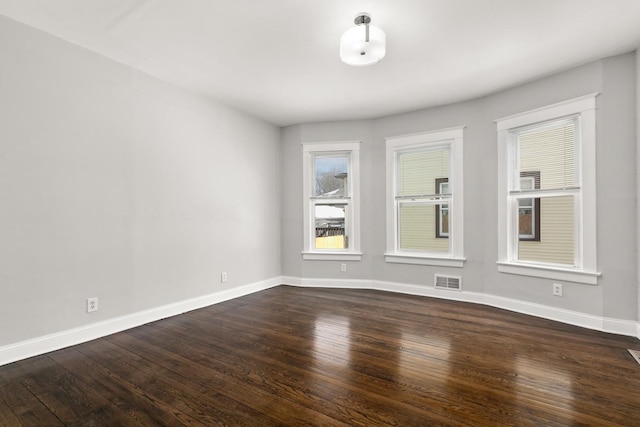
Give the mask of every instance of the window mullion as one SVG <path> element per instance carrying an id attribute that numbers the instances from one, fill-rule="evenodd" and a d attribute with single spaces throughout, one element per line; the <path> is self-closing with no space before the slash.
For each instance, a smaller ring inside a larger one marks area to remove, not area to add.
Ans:
<path id="1" fill-rule="evenodd" d="M 569 187 L 571 188 L 557 189 L 545 189 L 523 190 L 515 190 L 509 192 L 509 196 L 514 197 L 519 199 L 524 198 L 552 197 L 557 196 L 576 194 L 580 193 L 581 189 L 580 187 Z"/>
<path id="2" fill-rule="evenodd" d="M 445 195 L 423 196 L 395 196 L 395 200 L 399 201 L 408 202 L 412 201 L 421 202 L 434 202 L 432 203 L 442 202 L 446 203 L 452 199 L 452 194 L 443 194 Z"/>
<path id="3" fill-rule="evenodd" d="M 508 234 L 507 251 L 510 262 L 516 261 L 518 257 L 519 243 L 518 216 L 518 203 L 517 199 L 508 196 L 507 205 L 507 226 L 509 231 Z"/>

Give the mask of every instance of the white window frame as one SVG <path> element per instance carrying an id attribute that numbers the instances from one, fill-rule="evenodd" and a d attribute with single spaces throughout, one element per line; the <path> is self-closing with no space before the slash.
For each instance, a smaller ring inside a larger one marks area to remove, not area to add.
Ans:
<path id="1" fill-rule="evenodd" d="M 304 260 L 332 260 L 359 261 L 362 257 L 360 242 L 360 162 L 359 157 L 361 141 L 333 141 L 329 142 L 302 142 L 303 158 L 303 182 L 304 248 L 302 254 Z M 315 238 L 315 219 L 313 206 L 315 206 L 314 188 L 315 184 L 315 171 L 314 160 L 316 155 L 329 155 L 338 153 L 349 153 L 350 163 L 349 161 L 348 197 L 339 199 L 323 199 L 323 203 L 342 202 L 346 200 L 349 207 L 345 221 L 350 225 L 349 242 L 349 247 L 345 249 L 316 249 L 314 244 Z"/>
<path id="2" fill-rule="evenodd" d="M 548 106 L 506 117 L 497 120 L 498 148 L 498 254 L 497 268 L 498 272 L 595 285 L 600 274 L 597 270 L 596 228 L 596 98 L 598 94 L 594 93 Z M 514 153 L 513 130 L 524 127 L 569 117 L 578 116 L 578 133 L 580 137 L 577 153 L 577 169 L 579 188 L 575 190 L 575 267 L 567 267 L 554 264 L 526 262 L 517 260 L 517 225 L 511 207 L 514 198 L 509 196 L 509 185 L 510 173 L 517 169 L 517 157 Z"/>
<path id="3" fill-rule="evenodd" d="M 519 203 L 518 210 L 518 215 L 521 208 L 522 209 L 530 209 L 532 213 L 531 218 L 532 226 L 531 224 L 532 234 L 522 234 L 520 232 L 518 236 L 519 240 L 532 240 L 536 238 L 536 234 L 541 231 L 537 229 L 536 224 L 537 217 L 536 210 L 536 204 L 541 202 L 539 200 L 536 202 L 537 197 L 532 197 L 530 198 L 520 199 L 519 202 L 525 201 L 526 200 L 530 201 L 530 204 L 526 205 Z M 535 184 L 535 176 L 520 176 L 520 186 L 522 189 L 522 181 L 530 181 L 531 185 L 530 189 L 532 190 L 536 189 Z"/>
<path id="4" fill-rule="evenodd" d="M 462 148 L 464 127 L 456 127 L 409 135 L 386 138 L 386 218 L 387 250 L 385 254 L 385 261 L 391 263 L 400 263 L 452 267 L 463 267 L 464 263 L 463 214 L 463 157 Z M 449 218 L 449 253 L 433 252 L 403 251 L 398 248 L 398 216 L 396 206 L 397 154 L 405 151 L 439 146 L 447 146 L 449 150 L 449 173 L 448 182 L 452 197 L 448 200 Z"/>
<path id="5" fill-rule="evenodd" d="M 446 211 L 448 217 L 449 211 L 449 203 L 439 205 L 439 212 L 437 225 L 438 229 L 438 234 L 437 232 L 439 238 L 449 238 L 449 231 L 443 232 L 443 224 L 444 212 Z M 449 184 L 447 179 L 447 182 L 443 182 L 439 183 L 437 190 L 436 188 L 436 193 L 441 194 L 446 194 L 450 192 L 448 188 L 449 188 Z M 443 188 L 446 184 L 447 190 L 448 191 L 444 191 Z"/>

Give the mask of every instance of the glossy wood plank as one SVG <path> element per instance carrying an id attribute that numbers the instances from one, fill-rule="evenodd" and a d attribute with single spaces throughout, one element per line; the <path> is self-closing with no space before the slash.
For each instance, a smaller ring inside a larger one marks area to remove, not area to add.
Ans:
<path id="1" fill-rule="evenodd" d="M 200 357 L 199 363 L 210 367 L 214 367 L 224 373 L 227 377 L 231 377 L 240 382 L 247 382 L 254 388 L 261 389 L 273 395 L 287 395 L 295 398 L 304 408 L 299 408 L 296 412 L 302 411 L 306 408 L 321 412 L 310 414 L 314 419 L 319 420 L 323 412 L 344 412 L 345 408 L 334 401 L 336 388 L 346 388 L 341 377 L 321 372 L 310 372 L 309 368 L 298 369 L 297 364 L 308 365 L 309 361 L 287 363 L 267 355 L 262 355 L 264 350 L 269 351 L 264 344 L 259 344 L 260 348 L 253 347 L 257 342 L 254 337 L 246 341 L 241 340 L 239 331 L 235 331 L 226 338 L 234 343 L 235 354 L 240 355 L 235 364 L 220 362 L 229 351 L 234 351 L 230 348 L 226 349 L 223 344 L 217 351 L 210 346 L 196 343 L 183 344 L 188 345 L 190 354 L 205 354 Z M 348 409 L 351 414 L 357 413 L 360 419 L 366 419 L 369 415 L 369 409 L 359 407 L 358 401 L 354 400 Z M 305 385 L 310 382 L 319 386 L 311 393 Z M 160 337 L 156 339 L 158 347 L 167 340 L 161 332 Z M 286 413 L 280 418 L 281 422 L 291 421 L 290 414 Z M 322 425 L 333 425 L 335 421 L 326 419 Z M 238 346 L 248 348 L 243 352 L 237 351 Z M 153 341 L 146 337 L 144 342 L 148 344 Z M 279 352 L 281 357 L 285 352 Z"/>
<path id="2" fill-rule="evenodd" d="M 82 372 L 82 381 L 92 388 L 111 403 L 127 413 L 137 421 L 144 425 L 182 426 L 186 424 L 180 420 L 188 417 L 169 405 L 152 397 L 147 392 L 131 382 L 126 378 L 109 369 L 106 362 L 103 358 L 100 363 L 95 362 L 90 356 L 80 352 L 75 347 L 55 352 L 50 355 L 52 359 L 72 372 Z M 89 346 L 84 346 L 84 351 L 87 352 Z M 187 420 L 196 423 L 198 420 Z"/>
<path id="3" fill-rule="evenodd" d="M 4 426 L 22 425 L 27 426 L 61 426 L 64 424 L 47 408 L 25 387 L 19 383 L 10 383 L 0 389 L 0 397 L 7 405 L 2 411 L 5 418 L 11 418 L 15 421 L 0 424 Z"/>
<path id="4" fill-rule="evenodd" d="M 161 366 L 176 373 L 202 391 L 214 389 L 230 399 L 246 403 L 247 408 L 246 413 L 252 415 L 252 419 L 261 419 L 263 425 L 282 425 L 282 423 L 305 423 L 307 419 L 314 419 L 323 425 L 340 425 L 342 424 L 308 407 L 302 406 L 270 388 L 270 383 L 261 372 L 252 372 L 246 367 L 241 368 L 240 373 L 229 369 L 229 364 L 218 360 L 213 356 L 214 348 L 213 344 L 201 348 L 191 342 L 195 335 L 188 334 L 189 340 L 174 341 L 176 337 L 184 337 L 182 333 L 160 334 L 156 332 L 144 333 L 142 339 L 133 331 L 133 339 L 126 334 L 120 334 L 109 338 L 134 352 L 144 349 L 146 357 Z M 235 359 L 241 360 L 243 365 L 247 366 L 246 359 L 249 353 L 235 347 L 235 350 L 225 354 L 222 358 L 227 360 L 230 355 Z M 265 406 L 271 408 L 269 412 L 262 412 Z M 194 370 L 195 365 L 198 369 Z"/>
<path id="5" fill-rule="evenodd" d="M 0 425 L 144 425 L 148 426 L 217 425 L 419 426 L 430 425 L 463 426 L 527 425 L 561 426 L 571 425 L 640 426 L 640 367 L 626 350 L 640 347 L 638 339 L 602 333 L 479 305 L 367 290 L 309 289 L 282 286 L 157 322 L 63 350 L 0 367 Z"/>
<path id="6" fill-rule="evenodd" d="M 118 425 L 138 426 L 140 424 L 118 408 L 110 403 L 82 380 L 82 375 L 75 375 L 68 371 L 48 357 L 36 358 L 39 373 L 21 380 L 22 384 L 48 409 L 65 425 L 104 425 L 108 423 Z"/>
<path id="7" fill-rule="evenodd" d="M 89 356 L 104 361 L 104 352 L 109 354 L 108 358 L 111 368 L 120 375 L 127 378 L 131 383 L 135 384 L 147 393 L 155 400 L 161 402 L 171 402 L 171 405 L 187 415 L 189 424 L 196 424 L 211 425 L 223 422 L 229 415 L 223 410 L 227 407 L 223 404 L 219 409 L 221 398 L 218 387 L 223 388 L 229 386 L 221 381 L 214 381 L 215 387 L 202 388 L 193 380 L 199 378 L 204 368 L 191 363 L 181 372 L 163 367 L 170 360 L 179 360 L 179 356 L 160 349 L 160 356 L 156 358 L 152 348 L 144 351 L 145 358 L 138 358 L 135 353 L 113 344 L 106 339 L 96 344 L 96 349 L 84 353 Z M 265 415 L 264 425 L 274 425 Z M 233 407 L 240 406 L 234 403 Z"/>

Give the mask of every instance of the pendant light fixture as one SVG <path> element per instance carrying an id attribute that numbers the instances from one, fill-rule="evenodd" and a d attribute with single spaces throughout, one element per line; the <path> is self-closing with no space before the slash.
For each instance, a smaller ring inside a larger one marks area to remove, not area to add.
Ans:
<path id="1" fill-rule="evenodd" d="M 386 38 L 385 34 L 380 28 L 370 25 L 371 21 L 371 17 L 366 13 L 360 13 L 355 17 L 354 22 L 356 27 L 351 28 L 343 33 L 340 40 L 340 57 L 343 62 L 349 65 L 356 66 L 362 66 L 371 65 L 376 63 L 383 59 L 386 53 Z"/>

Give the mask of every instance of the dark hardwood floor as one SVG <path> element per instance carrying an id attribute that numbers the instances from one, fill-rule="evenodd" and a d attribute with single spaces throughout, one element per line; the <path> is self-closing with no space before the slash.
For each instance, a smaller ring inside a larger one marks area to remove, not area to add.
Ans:
<path id="1" fill-rule="evenodd" d="M 640 426 L 640 368 L 626 348 L 640 349 L 639 339 L 612 335 L 478 305 L 367 290 L 309 289 L 282 286 L 157 322 L 97 340 L 0 367 L 0 425 L 53 426 L 210 426 L 215 425 L 422 426 L 441 425 L 464 426 L 575 426 Z"/>

